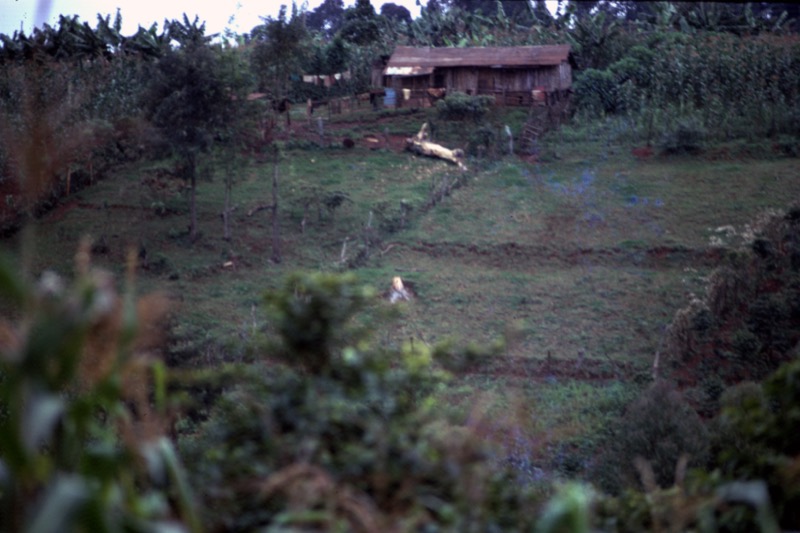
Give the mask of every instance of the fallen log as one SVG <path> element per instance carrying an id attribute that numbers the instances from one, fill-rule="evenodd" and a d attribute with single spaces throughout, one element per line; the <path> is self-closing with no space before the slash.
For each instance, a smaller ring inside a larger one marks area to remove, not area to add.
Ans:
<path id="1" fill-rule="evenodd" d="M 418 133 L 413 137 L 406 139 L 406 149 L 416 154 L 443 159 L 455 164 L 462 170 L 466 170 L 466 166 L 463 162 L 464 154 L 463 150 L 459 149 L 450 149 L 435 143 L 428 141 L 428 124 L 424 123 Z"/>

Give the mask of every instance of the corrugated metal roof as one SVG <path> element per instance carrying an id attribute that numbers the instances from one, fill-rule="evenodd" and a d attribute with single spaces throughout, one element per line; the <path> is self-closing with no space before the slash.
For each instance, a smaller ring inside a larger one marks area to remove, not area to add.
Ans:
<path id="1" fill-rule="evenodd" d="M 434 68 L 439 67 L 490 67 L 501 68 L 543 66 L 555 66 L 567 60 L 571 49 L 570 45 L 550 45 L 548 46 L 489 47 L 452 48 L 425 48 L 398 46 L 387 63 L 387 69 L 406 67 Z"/>

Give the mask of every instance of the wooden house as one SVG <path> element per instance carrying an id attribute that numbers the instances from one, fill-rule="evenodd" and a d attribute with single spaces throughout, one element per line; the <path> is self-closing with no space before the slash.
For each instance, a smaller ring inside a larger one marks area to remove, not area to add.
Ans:
<path id="1" fill-rule="evenodd" d="M 572 65 L 569 45 L 542 46 L 439 48 L 398 46 L 387 60 L 381 74 L 381 85 L 396 95 L 398 106 L 424 104 L 425 100 L 440 95 L 444 92 L 461 92 L 474 95 L 493 95 L 498 105 L 530 105 L 534 103 L 546 104 L 561 100 L 569 94 L 572 82 Z"/>

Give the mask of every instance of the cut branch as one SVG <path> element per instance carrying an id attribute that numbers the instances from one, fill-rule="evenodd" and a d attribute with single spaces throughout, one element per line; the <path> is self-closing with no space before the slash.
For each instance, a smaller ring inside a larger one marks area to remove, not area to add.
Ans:
<path id="1" fill-rule="evenodd" d="M 450 149 L 435 143 L 428 141 L 428 124 L 424 123 L 418 133 L 413 137 L 406 139 L 406 149 L 416 154 L 439 158 L 455 164 L 462 170 L 467 170 L 463 162 L 464 154 L 463 150 L 459 149 Z"/>

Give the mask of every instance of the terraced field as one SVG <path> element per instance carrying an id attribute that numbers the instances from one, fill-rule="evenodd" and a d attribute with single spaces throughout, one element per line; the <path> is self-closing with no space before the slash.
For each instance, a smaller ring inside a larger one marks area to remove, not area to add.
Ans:
<path id="1" fill-rule="evenodd" d="M 412 342 L 493 345 L 497 347 L 463 363 L 441 398 L 456 420 L 467 420 L 477 405 L 488 414 L 518 402 L 525 412 L 487 432 L 507 438 L 509 427 L 521 428 L 526 448 L 572 444 L 578 447 L 644 383 L 674 313 L 704 289 L 704 280 L 727 252 L 746 242 L 750 226 L 764 210 L 784 208 L 800 194 L 796 160 L 767 154 L 748 158 L 666 158 L 642 153 L 636 146 L 595 134 L 564 134 L 544 139 L 536 157 L 505 156 L 469 161 L 466 173 L 443 161 L 417 157 L 403 150 L 403 137 L 413 135 L 427 116 L 422 112 L 377 119 L 361 115 L 330 122 L 325 139 L 303 122 L 283 134 L 282 156 L 277 164 L 219 157 L 206 163 L 198 191 L 200 238 L 190 241 L 185 191 L 172 173 L 172 161 L 142 161 L 114 171 L 94 185 L 67 198 L 25 230 L 2 243 L 34 277 L 47 268 L 68 274 L 79 240 L 87 235 L 93 238 L 96 263 L 122 274 L 126 252 L 132 246 L 141 258 L 137 283 L 141 292 L 163 291 L 173 300 L 170 346 L 164 347 L 172 365 L 210 365 L 248 359 L 247 342 L 271 328 L 261 305 L 263 292 L 278 285 L 283 275 L 295 269 L 354 271 L 363 282 L 387 290 L 393 276 L 401 276 L 417 295 L 401 308 L 401 319 L 376 331 L 376 341 L 391 345 Z M 273 175 L 278 175 L 280 263 L 273 261 L 273 227 L 269 208 Z M 221 217 L 226 175 L 233 178 L 232 238 L 225 241 Z M 464 146 L 467 133 L 451 126 L 437 140 L 445 145 Z M 357 139 L 354 148 L 343 148 L 343 138 Z M 375 308 L 390 304 L 376 297 Z"/>

